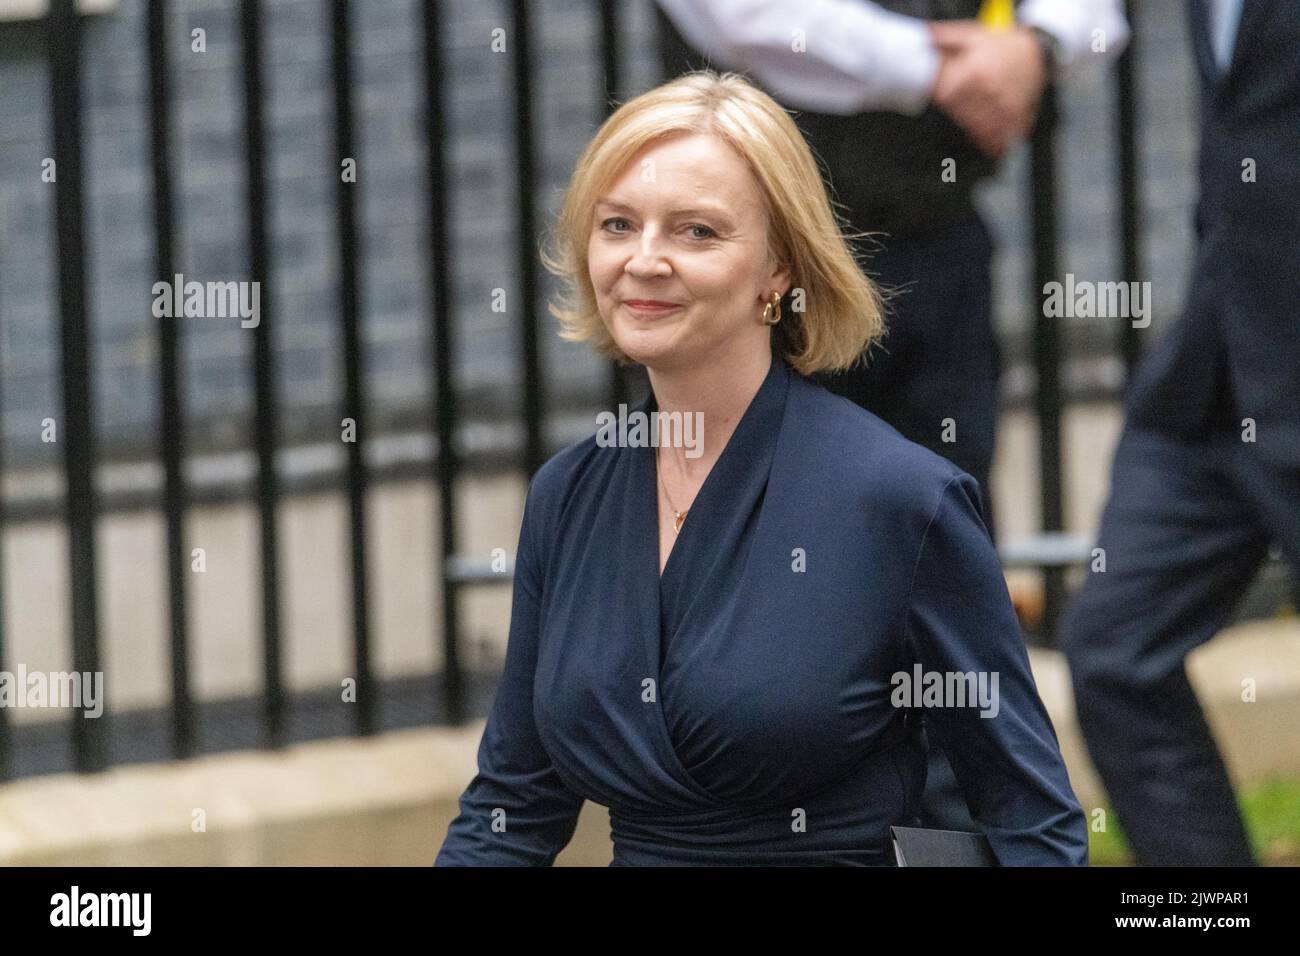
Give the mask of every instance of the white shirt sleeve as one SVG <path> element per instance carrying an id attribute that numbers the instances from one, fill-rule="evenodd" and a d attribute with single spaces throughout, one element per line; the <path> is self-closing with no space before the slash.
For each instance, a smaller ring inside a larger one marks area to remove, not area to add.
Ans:
<path id="1" fill-rule="evenodd" d="M 658 0 L 660 6 L 688 42 L 722 67 L 746 71 L 788 107 L 846 115 L 873 109 L 885 109 L 912 115 L 920 114 L 928 103 L 939 61 L 924 21 L 886 11 L 874 3 L 857 0 Z"/>
<path id="2" fill-rule="evenodd" d="M 1129 27 L 1118 0 L 1025 0 L 1017 9 L 1017 22 L 1038 27 L 1050 33 L 1060 44 L 1060 74 L 1064 78 L 1080 75 L 1097 66 L 1110 62 L 1124 50 L 1130 37 Z"/>
<path id="3" fill-rule="evenodd" d="M 746 71 L 788 107 L 845 115 L 878 108 L 916 116 L 927 106 L 939 63 L 924 21 L 891 12 L 868 0 L 657 0 L 662 9 L 687 41 L 722 67 Z M 1125 49 L 1130 34 L 1118 0 L 1024 0 L 1017 10 L 1018 22 L 1043 28 L 1060 42 L 1060 71 L 1063 78 L 1085 72 L 1090 64 L 1107 63 Z"/>

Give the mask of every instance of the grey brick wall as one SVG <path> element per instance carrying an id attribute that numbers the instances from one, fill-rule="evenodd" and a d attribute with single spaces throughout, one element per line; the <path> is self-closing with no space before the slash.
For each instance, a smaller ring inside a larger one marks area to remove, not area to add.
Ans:
<path id="1" fill-rule="evenodd" d="M 83 57 L 89 301 L 92 309 L 97 436 L 104 456 L 127 459 L 150 454 L 156 439 L 156 322 L 150 312 L 153 265 L 143 0 L 124 0 L 114 12 L 85 19 Z M 339 163 L 330 153 L 329 35 L 325 0 L 276 0 L 265 5 L 273 272 L 267 312 L 280 360 L 284 444 L 337 439 L 341 385 L 332 190 Z M 366 0 L 355 5 L 365 339 L 377 430 L 426 422 L 432 375 L 429 348 L 420 10 L 416 0 Z M 453 291 L 459 339 L 457 383 L 471 413 L 517 412 L 516 307 L 501 315 L 489 308 L 491 289 L 504 287 L 512 307 L 518 303 L 511 127 L 511 56 L 488 50 L 491 29 L 509 26 L 508 5 L 500 0 L 453 0 L 446 32 L 453 96 L 451 119 Z M 7 459 L 20 465 L 54 461 L 54 448 L 39 441 L 40 419 L 59 416 L 57 306 L 52 187 L 40 181 L 40 161 L 51 154 L 48 77 L 42 32 L 35 24 L 0 24 L 0 394 Z M 180 268 L 189 279 L 246 279 L 240 66 L 236 0 L 185 0 L 174 5 L 172 24 Z M 1140 110 L 1148 277 L 1154 281 L 1157 326 L 1178 312 L 1190 249 L 1194 91 L 1180 0 L 1146 0 L 1139 44 L 1143 98 Z M 578 0 L 544 0 L 534 6 L 540 213 L 553 211 L 577 153 L 602 119 L 596 5 Z M 1111 85 L 1106 78 L 1066 92 L 1061 150 L 1063 268 L 1082 278 L 1117 278 Z M 183 320 L 183 393 L 195 451 L 245 447 L 251 439 L 252 392 L 248 364 L 251 334 L 234 319 Z M 980 196 L 1002 245 L 997 264 L 999 325 L 1013 344 L 1030 319 L 1023 156 L 1016 155 Z M 541 304 L 551 400 L 560 406 L 602 397 L 607 367 L 585 347 L 561 342 Z M 626 87 L 634 94 L 658 81 L 650 6 L 645 0 L 625 4 Z M 206 30 L 207 52 L 190 52 L 190 30 Z"/>

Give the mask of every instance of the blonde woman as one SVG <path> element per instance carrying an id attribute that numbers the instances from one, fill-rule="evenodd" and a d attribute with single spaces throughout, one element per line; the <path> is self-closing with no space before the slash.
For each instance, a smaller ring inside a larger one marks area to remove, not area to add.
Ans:
<path id="1" fill-rule="evenodd" d="M 772 99 L 735 75 L 699 71 L 623 104 L 602 126 L 576 165 L 556 227 L 557 249 L 544 260 L 570 283 L 570 300 L 552 307 L 565 336 L 647 369 L 652 390 L 612 443 L 598 433 L 550 458 L 530 482 L 519 543 L 505 671 L 478 752 L 478 768 L 434 865 L 549 865 L 571 838 L 584 799 L 609 807 L 615 865 L 893 865 L 890 825 L 915 825 L 926 768 L 920 719 L 947 752 L 975 818 L 1001 865 L 1087 865 L 1087 829 L 1031 672 L 1001 570 L 981 517 L 975 479 L 806 376 L 853 365 L 883 332 L 880 299 L 846 244 L 811 153 L 789 116 Z M 652 443 L 635 414 L 662 424 Z M 685 441 L 688 421 L 702 423 L 702 441 Z"/>

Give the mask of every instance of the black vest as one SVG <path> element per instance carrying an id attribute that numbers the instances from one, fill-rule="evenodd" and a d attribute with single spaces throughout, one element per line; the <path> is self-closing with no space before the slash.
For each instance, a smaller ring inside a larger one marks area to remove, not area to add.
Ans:
<path id="1" fill-rule="evenodd" d="M 855 230 L 882 231 L 894 235 L 926 233 L 942 229 L 967 215 L 972 207 L 971 194 L 976 181 L 994 172 L 997 164 L 978 149 L 948 116 L 932 106 L 915 118 L 890 111 L 872 111 L 851 115 L 827 114 L 787 107 L 815 154 L 824 160 L 835 198 L 847 207 L 844 211 Z M 739 64 L 715 63 L 687 42 L 657 6 L 663 64 L 669 78 L 702 67 L 745 72 Z M 929 20 L 974 18 L 982 0 L 882 0 L 879 5 L 892 11 Z M 956 182 L 942 181 L 943 161 L 949 157 L 956 161 Z"/>

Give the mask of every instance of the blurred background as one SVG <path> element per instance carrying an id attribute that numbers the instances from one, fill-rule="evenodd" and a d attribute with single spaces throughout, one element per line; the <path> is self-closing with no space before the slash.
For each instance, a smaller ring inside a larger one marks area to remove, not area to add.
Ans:
<path id="1" fill-rule="evenodd" d="M 644 374 L 616 371 L 584 345 L 561 342 L 544 303 L 554 289 L 535 252 L 577 156 L 611 106 L 664 81 L 651 1 L 337 0 L 98 0 L 82 3 L 0 0 L 0 671 L 104 673 L 103 717 L 50 707 L 0 707 L 0 863 L 429 864 L 467 781 L 505 650 L 511 565 L 527 476 L 558 448 L 592 434 L 595 412 L 644 395 Z M 1031 142 L 1016 148 L 976 197 L 996 236 L 995 310 L 1005 370 L 993 484 L 1000 546 L 1040 683 L 1085 810 L 1106 806 L 1071 718 L 1067 675 L 1053 646 L 1056 616 L 1085 560 L 1105 493 L 1125 380 L 1142 347 L 1179 315 L 1194 243 L 1195 83 L 1181 0 L 1130 3 L 1133 39 L 1118 69 L 1062 88 Z M 1300 859 L 1300 733 L 1294 733 L 1300 682 L 1294 584 L 1274 560 L 1240 609 L 1231 637 L 1197 652 L 1194 675 L 1266 861 Z M 1152 282 L 1152 325 L 1042 316 L 1038 289 L 1063 275 Z M 246 328 L 237 317 L 156 317 L 153 284 L 179 274 L 189 281 L 259 281 L 261 323 Z M 1215 702 L 1236 700 L 1238 661 L 1255 659 L 1286 689 L 1247 713 Z M 608 863 L 605 811 L 589 804 L 563 863 Z M 1094 862 L 1125 862 L 1121 832 L 1094 833 Z"/>

